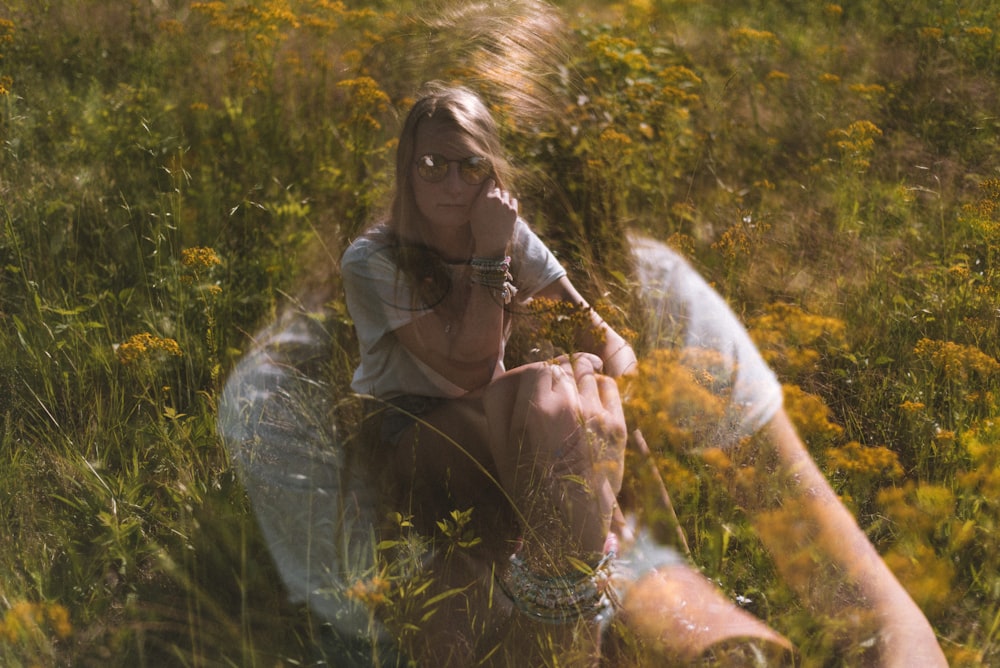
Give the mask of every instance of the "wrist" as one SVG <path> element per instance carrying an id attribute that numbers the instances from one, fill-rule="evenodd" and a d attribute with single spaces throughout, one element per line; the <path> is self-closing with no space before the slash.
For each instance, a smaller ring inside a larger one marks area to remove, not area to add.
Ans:
<path id="1" fill-rule="evenodd" d="M 469 263 L 472 269 L 469 281 L 474 285 L 482 286 L 487 289 L 504 304 L 509 304 L 518 291 L 513 284 L 513 278 L 510 272 L 510 264 L 511 260 L 509 256 L 495 256 L 491 257 L 473 256 Z"/>

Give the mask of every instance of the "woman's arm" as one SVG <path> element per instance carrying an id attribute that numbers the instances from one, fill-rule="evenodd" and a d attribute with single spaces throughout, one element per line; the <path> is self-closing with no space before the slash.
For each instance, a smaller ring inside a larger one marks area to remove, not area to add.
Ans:
<path id="1" fill-rule="evenodd" d="M 877 632 L 880 665 L 933 667 L 948 666 L 929 622 L 891 572 L 848 510 L 841 502 L 806 450 L 788 417 L 782 409 L 772 420 L 761 435 L 735 453 L 744 465 L 735 491 L 772 555 L 784 579 L 797 589 L 811 607 L 846 623 L 853 621 L 859 626 L 871 624 L 873 628 L 857 628 L 858 632 Z"/>
<path id="2" fill-rule="evenodd" d="M 592 326 L 577 332 L 578 352 L 588 352 L 598 355 L 604 362 L 602 373 L 612 377 L 618 377 L 633 370 L 636 364 L 636 357 L 630 345 L 591 308 L 568 278 L 564 276 L 536 293 L 538 297 L 569 302 L 581 308 L 589 310 Z"/>
<path id="3" fill-rule="evenodd" d="M 413 355 L 456 385 L 470 391 L 483 387 L 492 380 L 498 367 L 504 333 L 505 303 L 494 288 L 473 280 L 474 269 L 465 267 L 453 275 L 451 290 L 430 312 L 394 331 L 397 338 Z M 472 257 L 493 260 L 505 258 L 518 216 L 518 202 L 510 193 L 498 187 L 494 179 L 487 180 L 471 207 L 469 232 L 472 242 Z"/>
<path id="4" fill-rule="evenodd" d="M 488 288 L 457 279 L 448 300 L 456 300 L 465 304 L 453 309 L 436 309 L 394 331 L 398 340 L 412 355 L 459 387 L 472 391 L 489 383 L 494 376 L 500 355 L 504 324 L 504 303 Z M 455 314 L 449 318 L 449 311 Z"/>

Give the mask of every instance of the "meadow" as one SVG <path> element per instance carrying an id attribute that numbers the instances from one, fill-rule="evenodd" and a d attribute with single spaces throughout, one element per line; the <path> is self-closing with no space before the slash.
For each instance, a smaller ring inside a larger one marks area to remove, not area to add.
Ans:
<path id="1" fill-rule="evenodd" d="M 472 81 L 493 102 L 520 173 L 522 209 L 573 269 L 591 277 L 587 296 L 623 327 L 634 326 L 623 230 L 641 229 L 680 250 L 730 302 L 785 385 L 786 405 L 812 455 L 931 622 L 953 666 L 1000 665 L 1000 91 L 1000 12 L 990 0 L 844 0 L 837 4 L 752 0 L 570 0 L 558 3 L 566 22 L 565 44 L 542 52 L 487 40 L 472 29 L 518 19 L 514 2 L 490 25 L 473 2 L 456 14 L 432 13 L 420 2 L 301 0 L 188 1 L 8 0 L 0 10 L 0 661 L 4 665 L 301 665 L 309 658 L 309 614 L 285 600 L 243 490 L 215 430 L 220 389 L 256 332 L 308 285 L 323 281 L 332 288 L 326 306 L 338 335 L 332 374 L 344 388 L 357 352 L 335 274 L 342 248 L 384 206 L 397 127 L 418 82 L 430 78 Z M 729 593 L 757 601 L 754 610 L 801 647 L 804 666 L 853 665 L 854 655 L 811 618 L 773 571 L 736 507 L 709 485 L 718 463 L 664 448 L 658 462 L 697 563 Z M 532 92 L 531 122 L 517 122 L 512 89 Z M 404 595 L 389 582 L 377 596 Z"/>

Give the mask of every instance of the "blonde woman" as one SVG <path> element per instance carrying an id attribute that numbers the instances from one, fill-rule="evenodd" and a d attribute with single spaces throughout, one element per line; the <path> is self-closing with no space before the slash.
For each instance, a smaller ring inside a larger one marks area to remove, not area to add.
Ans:
<path id="1" fill-rule="evenodd" d="M 730 602 L 711 582 L 640 528 L 633 534 L 616 504 L 623 473 L 626 428 L 616 376 L 632 377 L 637 361 L 631 347 L 589 308 L 556 259 L 520 216 L 493 121 L 479 97 L 462 88 L 434 87 L 415 104 L 401 131 L 396 168 L 396 192 L 390 215 L 354 241 L 343 256 L 342 277 L 361 352 L 351 388 L 370 399 L 372 434 L 353 447 L 368 464 L 368 476 L 352 472 L 343 436 L 330 429 L 331 392 L 317 377 L 332 336 L 312 314 L 288 317 L 262 333 L 257 347 L 230 376 L 220 411 L 220 428 L 239 468 L 275 561 L 292 596 L 305 602 L 334 634 L 335 665 L 483 665 L 595 664 L 686 665 L 713 656 L 732 665 L 775 665 L 796 660 L 789 641 Z M 726 303 L 681 257 L 660 243 L 634 235 L 630 240 L 648 328 L 645 345 L 652 353 L 668 351 L 693 378 L 708 379 L 713 409 L 696 428 L 697 447 L 720 448 L 732 462 L 729 486 L 807 610 L 835 623 L 850 656 L 876 666 L 946 666 L 933 630 L 816 467 L 783 410 L 781 386 Z M 393 511 L 439 542 L 420 565 L 423 581 L 409 610 L 380 609 L 376 619 L 350 604 L 349 586 L 370 571 L 372 546 L 367 537 L 382 515 L 376 508 Z M 527 301 L 541 296 L 581 308 L 575 354 L 507 369 L 504 358 L 512 320 Z M 473 523 L 467 536 L 441 536 L 452 511 L 470 511 Z M 676 384 L 642 367 L 633 382 Z M 604 633 L 612 616 L 625 635 Z M 657 419 L 671 420 L 668 407 L 657 406 Z"/>
<path id="2" fill-rule="evenodd" d="M 341 263 L 345 292 L 360 344 L 361 360 L 351 384 L 356 392 L 376 398 L 381 405 L 379 437 L 398 502 L 428 529 L 451 510 L 473 508 L 489 528 L 484 562 L 465 574 L 483 580 L 496 570 L 498 584 L 530 619 L 596 617 L 607 601 L 589 585 L 597 573 L 580 573 L 580 563 L 596 571 L 609 562 L 609 529 L 621 483 L 625 428 L 615 377 L 636 363 L 627 342 L 590 309 L 553 255 L 518 214 L 518 203 L 507 188 L 507 171 L 494 122 L 484 103 L 467 89 L 446 87 L 431 90 L 414 105 L 401 131 L 396 168 L 397 186 L 389 219 L 372 227 L 348 248 Z M 579 354 L 505 371 L 504 350 L 517 306 L 537 296 L 567 302 L 590 314 L 578 333 Z M 446 645 L 430 638 L 420 653 L 466 662 L 480 632 L 470 629 L 498 604 L 483 597 L 493 586 L 481 580 L 482 588 L 445 602 L 452 614 L 439 613 L 436 626 L 451 635 Z M 572 581 L 582 594 L 564 596 L 559 607 L 528 599 L 527 591 L 539 578 Z"/>

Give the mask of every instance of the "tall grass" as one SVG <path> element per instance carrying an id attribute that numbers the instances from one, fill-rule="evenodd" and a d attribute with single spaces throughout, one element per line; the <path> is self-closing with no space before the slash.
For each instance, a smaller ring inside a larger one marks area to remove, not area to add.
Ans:
<path id="1" fill-rule="evenodd" d="M 5 664 L 273 665 L 309 657 L 309 613 L 285 602 L 243 493 L 215 433 L 216 402 L 227 371 L 251 343 L 249 335 L 318 274 L 332 285 L 328 304 L 344 335 L 334 368 L 342 383 L 353 362 L 349 323 L 336 291 L 335 260 L 351 238 L 384 204 L 397 115 L 407 107 L 418 78 L 459 76 L 470 62 L 400 61 L 398 54 L 436 37 L 413 3 L 333 3 L 316 0 L 241 2 L 11 2 L 0 9 L 0 410 L 0 659 Z M 544 82 L 560 113 L 529 124 L 515 124 L 501 95 L 492 97 L 524 179 L 522 207 L 572 267 L 600 277 L 584 289 L 628 325 L 624 296 L 632 287 L 621 263 L 625 226 L 642 228 L 680 248 L 730 300 L 787 386 L 788 408 L 825 472 L 934 625 L 954 666 L 998 662 L 1000 547 L 997 303 L 1000 299 L 1000 124 L 996 116 L 1000 18 L 991 2 L 844 2 L 837 4 L 585 0 L 564 3 L 572 42 L 561 75 Z M 709 490 L 713 463 L 665 455 L 661 464 L 694 551 L 710 575 L 731 591 L 755 599 L 761 613 L 823 664 L 848 664 L 800 609 L 729 501 Z"/>

